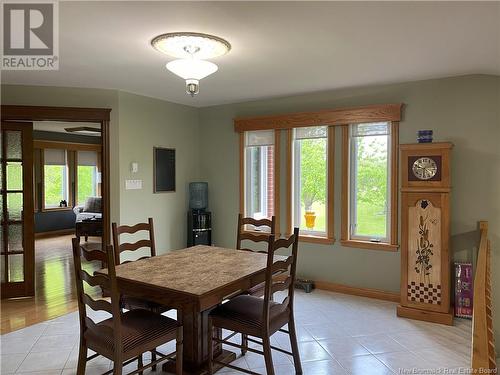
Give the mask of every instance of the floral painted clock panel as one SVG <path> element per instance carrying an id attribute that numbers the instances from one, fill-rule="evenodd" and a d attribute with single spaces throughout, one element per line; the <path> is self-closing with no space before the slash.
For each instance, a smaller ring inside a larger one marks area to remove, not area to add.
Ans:
<path id="1" fill-rule="evenodd" d="M 409 214 L 408 259 L 408 278 L 407 293 L 408 301 L 415 303 L 423 303 L 441 305 L 441 208 L 434 206 L 430 200 L 422 199 L 416 202 L 415 206 L 409 207 L 408 216 Z"/>

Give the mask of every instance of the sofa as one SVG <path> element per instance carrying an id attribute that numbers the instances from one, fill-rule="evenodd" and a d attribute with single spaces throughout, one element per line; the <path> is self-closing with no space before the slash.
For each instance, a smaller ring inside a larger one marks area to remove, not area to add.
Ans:
<path id="1" fill-rule="evenodd" d="M 79 205 L 74 207 L 73 210 L 76 216 L 75 222 L 77 223 L 86 220 L 96 219 L 97 220 L 102 219 L 102 197 L 88 197 L 84 205 Z"/>

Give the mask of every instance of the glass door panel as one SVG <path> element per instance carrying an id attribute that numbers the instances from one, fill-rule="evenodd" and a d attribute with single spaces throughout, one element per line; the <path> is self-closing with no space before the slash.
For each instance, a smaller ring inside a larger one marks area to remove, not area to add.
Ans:
<path id="1" fill-rule="evenodd" d="M 33 295 L 34 291 L 34 250 L 33 227 L 33 203 L 32 180 L 33 176 L 32 149 L 32 123 L 22 123 L 2 122 L 1 137 L 2 146 L 1 159 L 1 185 L 0 204 L 2 208 L 1 225 L 1 262 L 0 279 L 2 283 L 2 298 L 19 297 Z"/>

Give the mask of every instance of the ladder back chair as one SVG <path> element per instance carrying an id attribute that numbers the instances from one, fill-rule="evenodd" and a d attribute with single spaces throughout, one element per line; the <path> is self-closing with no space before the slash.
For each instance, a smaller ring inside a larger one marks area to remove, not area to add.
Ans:
<path id="1" fill-rule="evenodd" d="M 253 251 L 258 251 L 242 247 L 242 241 L 247 240 L 256 243 L 265 241 L 267 244 L 267 239 L 268 235 L 276 233 L 276 220 L 274 215 L 271 219 L 256 219 L 249 217 L 245 217 L 240 213 L 238 217 L 237 240 L 236 249 L 240 250 Z M 268 227 L 269 231 L 262 230 L 262 235 L 260 229 L 257 234 L 256 231 L 251 231 L 245 230 L 245 225 L 251 225 L 255 228 L 261 229 L 263 227 Z M 262 250 L 258 252 L 267 252 Z"/>
<path id="2" fill-rule="evenodd" d="M 244 218 L 241 212 L 238 217 L 238 225 L 236 249 L 241 250 L 267 253 L 267 245 L 265 250 L 254 250 L 242 247 L 242 241 L 246 240 L 256 244 L 263 242 L 268 243 L 269 235 L 276 235 L 276 220 L 274 215 L 271 219 L 260 219 L 258 220 L 250 217 Z M 244 293 L 261 297 L 264 295 L 264 283 L 261 283 L 244 292 Z M 269 231 L 262 231 L 262 233 L 257 233 L 253 231 L 245 231 L 245 225 L 251 225 L 255 228 L 269 227 Z"/>
<path id="3" fill-rule="evenodd" d="M 219 306 L 209 314 L 209 374 L 213 374 L 214 362 L 245 373 L 258 375 L 257 373 L 215 360 L 213 357 L 214 343 L 224 344 L 239 348 L 243 356 L 248 351 L 264 355 L 267 375 L 274 375 L 274 370 L 271 349 L 279 351 L 292 356 L 296 374 L 302 374 L 295 327 L 293 306 L 294 298 L 294 284 L 296 275 L 299 229 L 295 227 L 293 235 L 286 239 L 275 240 L 274 233 L 268 237 L 268 248 L 264 298 L 248 295 L 240 295 Z M 292 351 L 291 352 L 270 345 L 270 337 L 278 331 L 283 332 L 289 335 Z M 216 327 L 233 331 L 230 335 L 223 339 L 213 336 L 213 327 Z M 272 300 L 272 294 L 286 290 L 286 296 L 281 303 Z M 286 257 L 275 258 L 275 251 L 287 248 L 289 253 Z M 242 341 L 241 345 L 228 341 L 238 333 L 242 333 Z M 248 347 L 248 341 L 262 345 L 263 351 Z M 282 328 L 288 324 L 288 331 Z"/>
<path id="4" fill-rule="evenodd" d="M 176 361 L 176 375 L 182 375 L 182 369 L 183 333 L 182 326 L 175 320 L 147 310 L 140 309 L 122 312 L 116 278 L 114 251 L 111 246 L 107 246 L 107 253 L 97 250 L 87 250 L 80 246 L 78 238 L 72 240 L 80 325 L 80 336 L 77 375 L 85 374 L 86 363 L 100 355 L 113 361 L 113 368 L 104 374 L 121 375 L 123 367 L 132 362 L 138 360 L 138 369 L 128 374 L 141 374 L 142 371 L 176 355 L 176 358 L 181 359 Z M 107 273 L 102 273 L 91 275 L 82 268 L 82 257 L 88 261 L 103 261 L 107 263 Z M 105 299 L 95 299 L 85 292 L 84 283 L 91 287 L 99 287 L 109 292 L 110 300 Z M 109 318 L 97 323 L 89 316 L 87 307 L 95 311 L 104 311 L 112 315 Z M 176 351 L 166 355 L 156 351 L 155 348 L 176 339 Z M 148 351 L 154 352 L 161 358 L 153 360 L 147 365 L 143 366 L 142 354 Z M 95 354 L 87 357 L 88 349 L 94 350 Z"/>
<path id="5" fill-rule="evenodd" d="M 119 226 L 115 223 L 112 223 L 113 244 L 115 251 L 115 260 L 116 264 L 122 264 L 130 262 L 132 260 L 121 261 L 121 253 L 128 251 L 134 252 L 145 248 L 149 248 L 149 255 L 142 256 L 134 260 L 138 260 L 156 256 L 154 233 L 153 219 L 149 218 L 147 223 L 141 223 L 131 226 L 125 225 Z M 168 307 L 152 302 L 138 298 L 122 295 L 121 301 L 122 303 L 122 307 L 131 310 L 131 309 L 140 308 L 147 309 L 158 313 L 162 313 L 169 310 Z M 133 242 L 128 242 L 120 243 L 120 235 L 125 234 L 133 235 L 142 231 L 147 231 L 149 235 L 149 239 L 143 239 Z"/>
<path id="6" fill-rule="evenodd" d="M 115 258 L 116 264 L 122 264 L 130 262 L 132 260 L 121 261 L 121 253 L 128 251 L 134 252 L 145 248 L 149 248 L 149 255 L 144 255 L 134 260 L 138 260 L 156 256 L 156 250 L 155 243 L 153 218 L 148 218 L 148 223 L 139 223 L 132 226 L 124 225 L 119 226 L 115 223 L 112 223 L 112 227 L 113 243 L 115 251 Z M 154 302 L 135 297 L 125 295 L 121 295 L 121 307 L 128 310 L 139 309 L 144 309 L 152 311 L 156 313 L 163 313 L 171 309 L 170 308 Z M 133 242 L 126 242 L 120 243 L 120 235 L 125 234 L 133 235 L 141 232 L 148 232 L 148 239 L 143 239 Z M 155 351 L 151 353 L 153 361 L 156 359 Z M 156 370 L 156 366 L 153 366 L 153 370 Z"/>

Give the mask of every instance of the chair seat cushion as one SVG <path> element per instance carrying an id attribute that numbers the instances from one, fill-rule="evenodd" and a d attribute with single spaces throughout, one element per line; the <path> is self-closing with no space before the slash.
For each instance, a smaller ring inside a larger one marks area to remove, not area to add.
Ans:
<path id="1" fill-rule="evenodd" d="M 244 331 L 262 331 L 264 327 L 264 317 L 263 313 L 264 305 L 264 299 L 250 295 L 240 295 L 219 306 L 210 313 L 215 326 L 234 330 L 238 330 L 234 326 L 242 326 L 249 329 Z M 271 331 L 275 331 L 279 329 L 288 322 L 289 313 L 288 309 L 284 309 L 282 304 L 274 302 L 270 302 L 270 327 Z"/>
<path id="2" fill-rule="evenodd" d="M 139 298 L 125 295 L 121 295 L 121 303 L 122 307 L 128 310 L 141 309 L 152 311 L 158 313 L 162 313 L 171 309 L 169 307 L 154 302 Z"/>
<path id="3" fill-rule="evenodd" d="M 122 314 L 121 320 L 122 332 L 123 352 L 131 351 L 148 343 L 156 341 L 166 336 L 165 343 L 175 337 L 176 331 L 178 325 L 177 321 L 159 314 L 147 310 L 137 309 Z M 105 352 L 112 353 L 114 349 L 113 319 L 111 318 L 96 324 L 95 329 L 86 330 L 85 337 L 88 342 L 89 346 L 93 349 L 94 345 Z"/>

